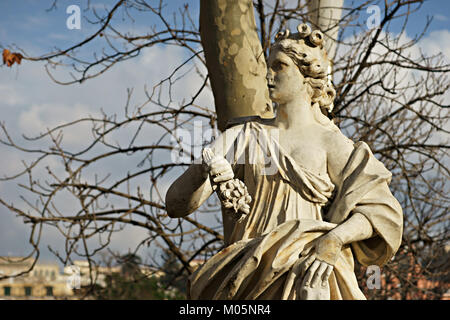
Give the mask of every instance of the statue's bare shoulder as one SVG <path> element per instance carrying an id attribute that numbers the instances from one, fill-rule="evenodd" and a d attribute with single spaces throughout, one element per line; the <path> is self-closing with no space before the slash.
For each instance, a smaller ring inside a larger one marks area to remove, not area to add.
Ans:
<path id="1" fill-rule="evenodd" d="M 321 141 L 327 154 L 327 165 L 328 173 L 332 181 L 334 182 L 338 179 L 340 174 L 344 168 L 347 163 L 350 156 L 354 149 L 354 142 L 343 134 L 340 130 L 336 128 L 335 130 L 326 129 L 322 130 Z"/>

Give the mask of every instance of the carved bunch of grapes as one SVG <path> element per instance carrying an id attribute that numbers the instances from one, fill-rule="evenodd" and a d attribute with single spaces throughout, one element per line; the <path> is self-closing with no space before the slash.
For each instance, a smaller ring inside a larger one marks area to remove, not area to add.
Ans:
<path id="1" fill-rule="evenodd" d="M 248 214 L 250 211 L 250 204 L 252 199 L 248 192 L 246 185 L 242 181 L 238 179 L 233 179 L 228 181 L 221 183 L 219 187 L 218 193 L 223 205 L 227 209 L 232 209 L 234 214 L 238 219 L 242 217 L 242 214 Z"/>

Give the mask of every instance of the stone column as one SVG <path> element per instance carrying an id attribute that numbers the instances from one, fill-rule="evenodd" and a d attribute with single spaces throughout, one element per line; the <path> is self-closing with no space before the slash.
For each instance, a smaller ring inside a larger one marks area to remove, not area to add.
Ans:
<path id="1" fill-rule="evenodd" d="M 343 0 L 312 0 L 307 3 L 309 13 L 308 15 L 311 22 L 315 27 L 320 29 L 325 34 L 325 41 L 324 46 L 330 59 L 330 63 L 328 71 L 330 75 L 332 71 L 333 61 L 336 51 L 336 41 L 339 29 L 338 23 L 341 18 L 342 12 Z"/>
<path id="2" fill-rule="evenodd" d="M 201 38 L 215 101 L 219 129 L 223 131 L 228 120 L 232 118 L 253 115 L 258 115 L 264 118 L 270 118 L 274 116 L 265 77 L 267 69 L 260 41 L 258 37 L 252 0 L 201 0 L 200 13 L 200 28 Z"/>

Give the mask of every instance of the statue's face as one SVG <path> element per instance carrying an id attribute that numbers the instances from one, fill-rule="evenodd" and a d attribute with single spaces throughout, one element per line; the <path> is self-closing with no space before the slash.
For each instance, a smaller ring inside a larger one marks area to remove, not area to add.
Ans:
<path id="1" fill-rule="evenodd" d="M 281 50 L 275 50 L 271 52 L 268 61 L 268 66 L 267 79 L 269 88 L 270 98 L 275 102 L 282 104 L 287 103 L 301 96 L 306 94 L 306 88 L 304 84 L 304 78 L 297 66 L 291 58 Z"/>

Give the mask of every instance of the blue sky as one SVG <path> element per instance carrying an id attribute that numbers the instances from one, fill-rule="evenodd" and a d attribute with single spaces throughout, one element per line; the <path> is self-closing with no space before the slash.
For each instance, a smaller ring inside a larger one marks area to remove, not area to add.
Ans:
<path id="1" fill-rule="evenodd" d="M 68 30 L 65 25 L 68 14 L 64 11 L 70 4 L 79 4 L 83 8 L 87 1 L 65 0 L 58 0 L 56 9 L 48 11 L 54 0 L 1 0 L 0 5 L 0 45 L 7 46 L 15 43 L 26 49 L 33 50 L 29 53 L 36 55 L 48 52 L 49 48 L 66 46 L 81 40 L 96 29 L 83 19 L 81 30 Z M 420 11 L 412 15 L 413 23 L 409 23 L 407 33 L 411 36 L 421 31 L 427 16 L 434 19 L 428 31 L 448 29 L 450 22 L 448 15 L 450 11 L 450 2 L 445 0 L 427 0 Z M 146 22 L 147 15 L 139 15 L 134 12 L 134 22 L 128 21 L 124 13 L 117 16 L 116 22 L 120 22 L 121 18 L 127 21 L 127 27 L 130 32 L 146 25 L 159 25 L 157 21 Z M 167 1 L 168 5 L 164 8 L 164 12 L 171 14 L 188 2 L 195 18 L 195 14 L 198 10 L 198 0 L 173 0 Z M 110 8 L 115 1 L 101 0 L 99 1 L 91 1 L 92 5 L 96 7 L 99 13 L 104 12 L 104 8 Z M 345 0 L 343 5 L 351 7 L 353 3 L 361 2 Z M 367 18 L 362 13 L 361 21 Z M 378 1 L 382 4 L 379 6 L 383 9 L 383 1 Z M 91 18 L 88 14 L 87 18 Z"/>
<path id="2" fill-rule="evenodd" d="M 423 5 L 419 12 L 416 12 L 411 15 L 411 21 L 408 25 L 407 32 L 409 36 L 422 32 L 423 26 L 427 20 L 427 17 L 432 17 L 433 19 L 432 23 L 429 29 L 430 32 L 436 30 L 448 29 L 450 25 L 449 15 L 450 9 L 450 2 L 445 0 L 428 0 L 423 3 Z M 352 7 L 351 3 L 359 3 L 363 1 L 354 0 L 354 1 L 344 0 L 344 6 L 347 5 Z M 382 11 L 384 5 L 384 1 L 378 1 Z M 398 24 L 394 24 L 394 32 L 396 27 L 398 27 Z M 365 19 L 365 15 L 361 15 L 361 19 Z M 419 6 L 415 5 L 411 8 L 416 8 Z M 383 10 L 382 15 L 384 14 Z M 366 14 L 369 16 L 369 13 Z"/>
<path id="3" fill-rule="evenodd" d="M 136 92 L 135 101 L 144 99 L 143 88 L 145 84 L 150 87 L 172 71 L 167 66 L 174 66 L 185 58 L 184 51 L 174 47 L 155 47 L 132 61 L 125 62 L 100 77 L 84 83 L 70 86 L 61 86 L 53 83 L 45 73 L 42 63 L 32 63 L 25 61 L 20 65 L 12 68 L 0 67 L 0 120 L 5 122 L 13 136 L 19 138 L 22 133 L 35 134 L 50 127 L 72 119 L 90 114 L 97 115 L 102 107 L 110 113 L 120 112 L 124 104 L 127 88 L 134 87 Z M 83 39 L 92 33 L 96 28 L 83 20 L 81 30 L 70 30 L 66 28 L 66 20 L 68 16 L 65 11 L 68 5 L 81 3 L 83 7 L 86 1 L 67 0 L 58 2 L 56 10 L 46 12 L 54 0 L 1 0 L 0 5 L 0 44 L 2 48 L 17 45 L 31 55 L 36 56 L 49 52 L 55 47 L 64 48 Z M 450 56 L 450 1 L 440 0 L 430 0 L 425 2 L 424 7 L 420 12 L 414 14 L 406 34 L 412 36 L 419 32 L 428 15 L 434 18 L 424 43 L 435 51 L 441 51 Z M 0 206 L 0 255 L 25 255 L 29 249 L 27 244 L 28 230 L 19 219 Z M 20 166 L 20 160 L 27 156 L 9 151 L 4 147 L 0 147 L 0 176 L 13 172 Z M 139 241 L 146 234 L 127 229 L 116 241 L 117 249 L 125 250 Z M 126 23 L 127 30 L 139 32 L 147 26 L 159 23 L 154 21 L 147 21 L 145 16 L 137 16 L 134 23 L 118 15 L 116 23 Z M 56 245 L 60 239 L 54 230 L 49 229 L 43 240 L 43 258 L 53 260 L 52 256 L 45 248 L 48 244 Z M 187 2 L 193 10 L 193 18 L 198 20 L 198 1 L 167 1 L 171 4 L 165 9 L 169 14 Z M 0 193 L 3 198 L 19 200 L 17 187 L 13 185 L 5 185 L 0 182 Z M 189 97 L 194 90 L 198 79 L 187 79 L 179 90 L 179 95 Z M 76 146 L 86 138 L 83 134 L 75 133 L 68 136 L 69 141 Z M 105 5 L 110 5 L 114 1 L 90 1 L 101 13 Z M 201 101 L 204 105 L 212 104 L 212 95 L 205 95 Z M 346 6 L 351 6 L 351 1 L 345 1 Z"/>

